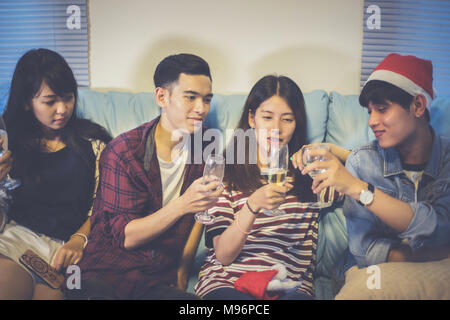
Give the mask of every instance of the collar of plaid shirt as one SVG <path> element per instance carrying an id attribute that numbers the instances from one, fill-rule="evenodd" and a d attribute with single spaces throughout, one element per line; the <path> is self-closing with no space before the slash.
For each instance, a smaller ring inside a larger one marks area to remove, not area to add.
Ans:
<path id="1" fill-rule="evenodd" d="M 148 172 L 148 176 L 152 186 L 154 198 L 152 205 L 154 212 L 162 208 L 162 189 L 159 163 L 157 159 L 155 135 L 157 124 L 159 123 L 160 117 L 158 117 L 149 123 L 143 134 L 143 138 L 139 146 L 135 151 L 134 154 L 137 159 L 143 159 L 143 167 Z M 191 134 L 189 144 L 190 142 L 189 155 L 190 163 L 186 165 L 184 180 L 180 193 L 182 195 L 194 180 L 202 176 L 204 163 L 194 164 L 195 160 L 202 159 L 203 151 L 207 144 L 204 140 L 201 148 L 195 146 L 196 141 L 193 134 Z M 202 127 L 202 133 L 206 128 Z"/>

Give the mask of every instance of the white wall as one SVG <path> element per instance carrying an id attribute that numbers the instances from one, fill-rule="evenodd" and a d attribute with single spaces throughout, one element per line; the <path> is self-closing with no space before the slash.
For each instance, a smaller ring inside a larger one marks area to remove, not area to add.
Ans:
<path id="1" fill-rule="evenodd" d="M 272 72 L 292 77 L 306 93 L 315 89 L 336 90 L 343 94 L 359 94 L 359 87 L 363 30 L 363 0 L 190 0 L 88 0 L 90 34 L 90 79 L 92 88 L 109 88 L 136 91 L 153 91 L 153 72 L 159 61 L 169 54 L 185 52 L 199 55 L 210 63 L 213 80 L 213 91 L 221 93 L 248 93 L 252 85 L 261 77 Z"/>

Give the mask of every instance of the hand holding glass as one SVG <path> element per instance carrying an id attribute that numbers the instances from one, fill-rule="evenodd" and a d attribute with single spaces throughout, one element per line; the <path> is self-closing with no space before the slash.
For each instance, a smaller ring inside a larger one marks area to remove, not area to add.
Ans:
<path id="1" fill-rule="evenodd" d="M 205 185 L 209 183 L 217 181 L 217 182 L 221 183 L 224 175 L 225 161 L 224 157 L 220 155 L 209 155 L 207 159 L 204 167 L 203 178 L 203 184 Z M 195 214 L 195 220 L 202 224 L 208 225 L 214 223 L 215 219 L 212 215 L 208 214 L 208 210 L 204 210 L 206 211 L 200 212 Z"/>
<path id="2" fill-rule="evenodd" d="M 8 138 L 5 124 L 2 117 L 0 115 L 0 143 L 1 141 L 0 150 L 0 158 L 8 149 Z M 4 188 L 8 190 L 12 190 L 20 186 L 21 183 L 20 180 L 10 178 L 9 173 L 6 177 L 6 179 L 0 182 L 0 188 Z"/>
<path id="3" fill-rule="evenodd" d="M 270 150 L 269 163 L 268 174 L 267 172 L 268 179 L 268 183 L 274 183 L 278 185 L 284 185 L 284 184 L 288 170 L 289 160 L 289 152 L 287 144 L 281 146 L 278 144 L 272 144 Z M 265 209 L 262 212 L 266 215 L 271 216 L 275 216 L 285 214 L 287 213 L 284 210 L 280 209 L 271 210 Z"/>
<path id="4" fill-rule="evenodd" d="M 326 150 L 330 153 L 330 147 L 326 145 L 322 144 L 315 144 L 317 145 L 312 145 L 302 148 L 301 152 L 301 156 L 303 167 L 305 167 L 311 164 L 316 161 L 326 161 L 327 159 L 326 157 L 319 155 L 314 155 L 314 150 L 318 150 L 322 149 Z M 314 208 L 321 208 L 330 207 L 331 203 L 322 202 L 320 198 L 320 194 L 316 194 L 317 200 L 318 201 L 314 202 L 308 203 L 308 206 Z M 310 172 L 309 171 L 309 175 L 314 179 L 317 175 L 326 171 L 326 169 L 317 169 Z"/>

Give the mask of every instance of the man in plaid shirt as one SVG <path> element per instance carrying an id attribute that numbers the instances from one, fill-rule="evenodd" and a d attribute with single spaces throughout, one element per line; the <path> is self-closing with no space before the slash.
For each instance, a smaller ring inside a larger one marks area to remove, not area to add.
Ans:
<path id="1" fill-rule="evenodd" d="M 156 101 L 161 108 L 161 116 L 119 136 L 109 143 L 102 154 L 100 162 L 100 180 L 91 221 L 91 233 L 80 264 L 82 279 L 81 285 L 88 297 L 97 296 L 119 299 L 188 299 L 196 297 L 177 289 L 177 272 L 184 247 L 194 224 L 193 214 L 211 208 L 224 189 L 217 183 L 202 185 L 203 163 L 196 164 L 193 149 L 201 152 L 204 146 L 193 146 L 193 134 L 202 130 L 201 123 L 208 114 L 212 97 L 209 65 L 199 57 L 187 54 L 168 56 L 157 66 L 154 76 Z M 173 133 L 181 130 L 191 135 L 190 143 L 182 144 L 179 139 L 172 138 Z"/>

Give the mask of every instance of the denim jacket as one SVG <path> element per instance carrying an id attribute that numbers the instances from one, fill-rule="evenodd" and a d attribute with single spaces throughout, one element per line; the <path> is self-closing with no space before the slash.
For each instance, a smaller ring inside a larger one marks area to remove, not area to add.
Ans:
<path id="1" fill-rule="evenodd" d="M 417 190 L 415 184 L 411 182 L 403 171 L 399 154 L 396 148 L 382 149 L 376 140 L 365 146 L 353 150 L 346 163 L 346 167 L 351 174 L 366 182 L 373 184 L 376 188 L 389 195 L 405 202 L 409 203 L 414 213 L 414 217 L 405 231 L 400 233 L 389 227 L 366 208 L 350 197 L 346 197 L 344 204 L 344 213 L 346 217 L 350 252 L 359 268 L 386 262 L 391 248 L 401 242 L 408 243 L 412 250 L 415 250 L 444 245 L 450 243 L 450 139 L 437 136 L 432 129 L 433 141 L 431 156 L 425 167 L 422 179 L 419 184 Z M 348 261 L 346 269 L 350 266 Z"/>

